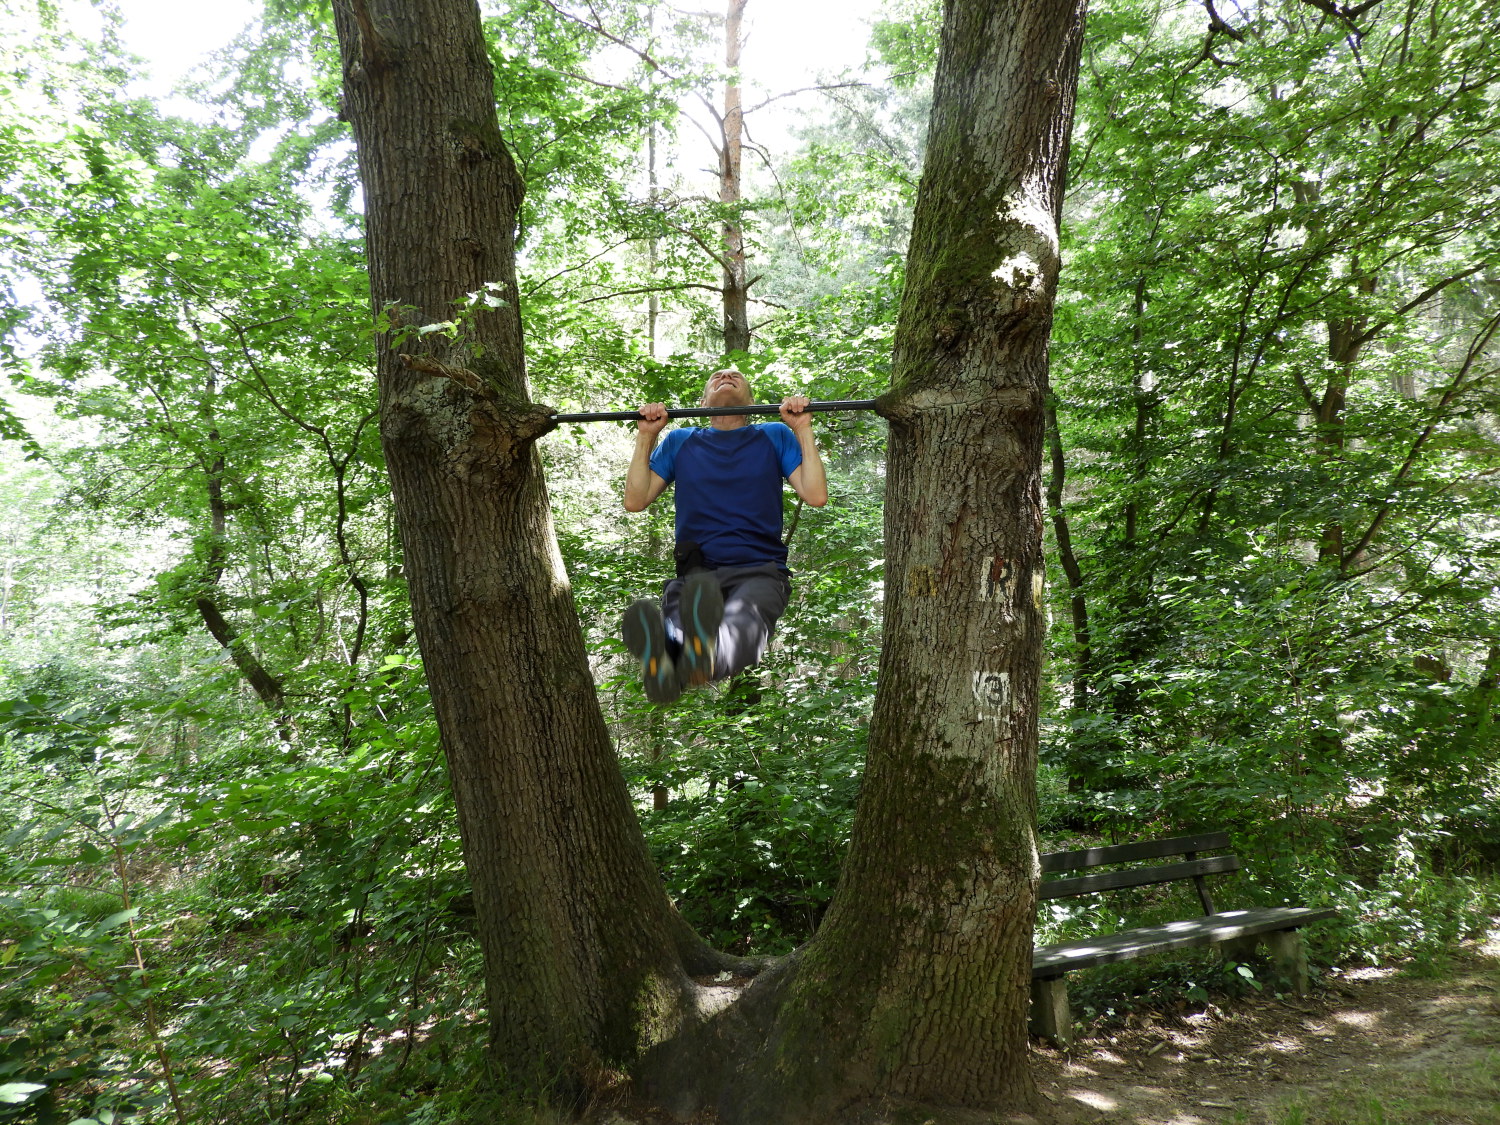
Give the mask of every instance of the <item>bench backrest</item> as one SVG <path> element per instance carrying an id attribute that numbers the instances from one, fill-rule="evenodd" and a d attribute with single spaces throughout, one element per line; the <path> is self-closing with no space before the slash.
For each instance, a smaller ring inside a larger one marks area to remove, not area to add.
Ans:
<path id="1" fill-rule="evenodd" d="M 1190 836 L 1120 845 L 1046 853 L 1040 856 L 1043 875 L 1181 856 L 1184 860 L 1162 864 L 1148 864 L 1100 874 L 1043 880 L 1039 893 L 1042 901 L 1118 889 L 1192 879 L 1205 913 L 1210 915 L 1216 911 L 1203 876 L 1237 871 L 1241 864 L 1233 854 L 1199 858 L 1197 853 L 1226 850 L 1230 844 L 1228 833 L 1212 832 Z"/>

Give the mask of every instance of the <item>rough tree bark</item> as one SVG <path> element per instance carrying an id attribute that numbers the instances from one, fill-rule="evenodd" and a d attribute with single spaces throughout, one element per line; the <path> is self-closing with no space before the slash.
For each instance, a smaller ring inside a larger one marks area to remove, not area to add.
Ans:
<path id="1" fill-rule="evenodd" d="M 344 112 L 353 127 L 365 197 L 367 254 L 374 307 L 390 326 L 376 337 L 381 430 L 411 593 L 414 625 L 451 774 L 485 962 L 492 1056 L 510 1084 L 581 1097 L 678 1024 L 695 994 L 687 974 L 724 967 L 673 910 L 652 865 L 600 713 L 565 572 L 556 545 L 535 438 L 548 427 L 547 409 L 529 403 L 513 267 L 515 218 L 523 187 L 497 127 L 492 73 L 475 0 L 335 0 L 334 13 L 344 69 Z M 460 309 L 488 286 L 505 304 Z M 458 332 L 417 330 L 458 317 Z"/>

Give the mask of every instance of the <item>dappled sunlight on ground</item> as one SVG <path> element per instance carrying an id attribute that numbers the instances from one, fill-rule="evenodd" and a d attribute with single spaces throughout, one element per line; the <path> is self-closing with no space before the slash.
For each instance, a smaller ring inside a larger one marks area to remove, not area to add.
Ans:
<path id="1" fill-rule="evenodd" d="M 1387 966 L 1330 973 L 1308 999 L 1253 996 L 1185 1015 L 1136 1013 L 1102 1033 L 1081 1036 L 1069 1052 L 1034 1043 L 1037 1077 L 1047 1110 L 1040 1119 L 1058 1125 L 1282 1125 L 1286 1107 L 1303 1098 L 1349 1090 L 1409 1088 L 1419 1068 L 1475 1066 L 1500 1043 L 1500 933 L 1456 958 L 1450 977 L 1417 976 Z"/>
<path id="2" fill-rule="evenodd" d="M 1074 1089 L 1066 1092 L 1068 1096 L 1078 1102 L 1098 1110 L 1111 1111 L 1118 1109 L 1119 1105 L 1114 1099 L 1094 1091 Z"/>
<path id="3" fill-rule="evenodd" d="M 1284 1037 L 1276 1037 L 1262 1046 L 1262 1050 L 1284 1054 L 1290 1054 L 1301 1053 L 1304 1049 L 1304 1045 L 1300 1040 Z"/>
<path id="4" fill-rule="evenodd" d="M 1397 974 L 1397 969 L 1393 967 L 1379 966 L 1381 967 L 1364 967 L 1345 970 L 1341 975 L 1343 980 L 1354 982 L 1376 981 L 1390 978 Z"/>
<path id="5" fill-rule="evenodd" d="M 1097 1077 L 1100 1072 L 1081 1063 L 1073 1062 L 1066 1065 L 1064 1071 L 1069 1077 L 1080 1075 L 1084 1076 Z"/>

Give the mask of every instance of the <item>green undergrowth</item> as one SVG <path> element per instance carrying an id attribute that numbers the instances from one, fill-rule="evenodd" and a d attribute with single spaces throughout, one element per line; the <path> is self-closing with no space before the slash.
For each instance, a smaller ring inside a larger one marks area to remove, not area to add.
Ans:
<path id="1" fill-rule="evenodd" d="M 0 1122 L 98 1122 L 402 1121 L 426 1107 L 464 1075 L 465 1061 L 482 1056 L 481 977 L 448 790 L 432 724 L 408 673 L 393 665 L 387 681 L 386 716 L 358 726 L 359 742 L 296 755 L 262 744 L 248 762 L 232 730 L 218 746 L 174 759 L 151 738 L 161 718 L 146 705 L 79 706 L 38 694 L 0 707 L 5 785 L 0 796 L 11 820 L 0 832 Z M 391 1108 L 381 1119 L 367 1115 L 372 1104 Z"/>
<path id="2" fill-rule="evenodd" d="M 262 745 L 253 758 L 231 737 L 214 754 L 166 760 L 144 731 L 157 716 L 130 703 L 89 711 L 39 695 L 15 702 L 2 713 L 12 824 L 2 834 L 5 887 L 0 888 L 0 1090 L 0 1122 L 95 1121 L 151 1125 L 175 1119 L 174 1092 L 191 1121 L 411 1125 L 460 1125 L 484 1099 L 482 973 L 444 773 L 429 715 L 414 694 L 400 723 L 370 723 L 354 746 L 295 757 Z M 752 700 L 722 690 L 695 702 L 713 738 L 664 737 L 662 755 L 630 757 L 626 774 L 645 805 L 655 785 L 670 793 L 665 809 L 642 812 L 671 894 L 705 935 L 736 952 L 783 952 L 809 937 L 833 888 L 858 792 L 864 738 L 850 693 L 814 692 L 807 670 L 785 655 L 771 660 Z M 1381 869 L 1347 871 L 1313 848 L 1292 864 L 1247 859 L 1248 871 L 1214 882 L 1220 906 L 1334 902 L 1341 916 L 1308 932 L 1315 974 L 1330 967 L 1408 959 L 1442 968 L 1443 952 L 1474 931 L 1500 896 L 1483 869 L 1441 867 L 1415 837 Z M 1210 950 L 1190 950 L 1075 974 L 1069 984 L 1080 1020 L 1102 1026 L 1138 1010 L 1186 1010 L 1280 989 L 1262 962 L 1226 963 Z M 1191 889 L 1180 884 L 1063 901 L 1044 907 L 1038 939 L 1044 943 L 1194 915 L 1200 909 Z M 515 1107 L 487 1110 L 486 1121 L 546 1122 Z M 1045 848 L 1118 841 L 1049 832 Z M 1168 835 L 1194 827 L 1161 822 L 1139 835 Z"/>

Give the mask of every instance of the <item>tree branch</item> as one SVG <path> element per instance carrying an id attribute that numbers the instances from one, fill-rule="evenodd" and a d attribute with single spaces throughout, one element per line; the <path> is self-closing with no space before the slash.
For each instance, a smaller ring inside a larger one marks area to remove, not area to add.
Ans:
<path id="1" fill-rule="evenodd" d="M 583 268 L 602 257 L 625 245 L 638 240 L 634 236 L 622 240 L 589 257 L 577 264 L 558 271 L 528 287 L 524 292 L 522 296 L 529 297 L 559 278 Z"/>
<path id="2" fill-rule="evenodd" d="M 893 174 L 905 184 L 915 189 L 917 181 L 909 175 L 905 174 L 904 169 L 913 158 L 913 154 L 899 150 L 894 140 L 886 136 L 883 130 L 867 115 L 848 103 L 830 95 L 830 100 L 868 127 L 875 138 L 880 144 L 900 166 L 900 170 L 893 170 Z"/>
<path id="3" fill-rule="evenodd" d="M 720 134 L 717 138 L 694 116 L 690 113 L 683 111 L 681 115 L 702 132 L 717 160 L 721 160 L 724 141 L 722 133 L 723 120 L 709 103 L 708 107 L 720 129 Z M 717 175 L 717 170 L 713 170 L 711 174 Z"/>
<path id="4" fill-rule="evenodd" d="M 683 235 L 698 245 L 722 268 L 727 270 L 730 266 L 727 257 L 707 242 L 697 233 L 687 228 L 674 223 L 668 223 L 667 226 Z"/>
<path id="5" fill-rule="evenodd" d="M 552 73 L 583 83 L 605 89 L 626 93 L 636 93 L 637 91 L 632 88 L 592 78 L 588 76 L 574 72 L 554 69 Z"/>
<path id="6" fill-rule="evenodd" d="M 1435 430 L 1445 410 L 1461 390 L 1475 361 L 1500 329 L 1500 314 L 1496 314 L 1481 330 L 1473 340 L 1463 363 L 1434 409 L 1434 417 L 1414 442 L 1405 459 L 1392 480 L 1391 489 L 1403 482 L 1413 468 L 1422 449 Z M 1388 497 L 1375 514 L 1367 530 L 1358 542 L 1340 561 L 1341 569 L 1346 568 L 1367 550 L 1382 526 L 1392 507 L 1392 502 Z"/>
<path id="7" fill-rule="evenodd" d="M 603 25 L 596 11 L 590 6 L 590 12 L 594 19 L 593 23 L 567 10 L 550 0 L 541 0 L 546 6 L 565 19 L 573 22 L 597 34 L 634 55 L 652 70 L 674 81 L 678 80 L 678 76 L 667 70 L 650 54 L 608 31 Z"/>
<path id="8" fill-rule="evenodd" d="M 844 82 L 846 83 L 823 84 L 799 88 L 774 95 L 755 105 L 741 110 L 742 115 L 747 115 L 777 101 L 807 92 L 822 92 L 840 89 L 855 88 L 869 88 L 870 84 L 862 82 Z"/>
<path id="9" fill-rule="evenodd" d="M 1302 0 L 1302 2 L 1326 14 L 1347 25 L 1355 32 L 1362 35 L 1363 31 L 1355 25 L 1356 19 L 1377 6 L 1383 0 L 1366 0 L 1356 5 L 1347 5 L 1340 6 L 1331 0 Z"/>
<path id="10" fill-rule="evenodd" d="M 1343 634 L 1342 640 L 1345 642 L 1366 634 L 1377 631 L 1394 622 L 1414 612 L 1460 581 L 1462 573 L 1441 583 L 1421 595 L 1411 604 L 1396 611 L 1389 616 Z"/>
<path id="11" fill-rule="evenodd" d="M 722 294 L 722 287 L 702 283 L 679 283 L 637 287 L 581 299 L 578 304 L 586 304 L 622 296 L 690 289 L 701 289 L 713 292 L 717 294 Z"/>
<path id="12" fill-rule="evenodd" d="M 1482 271 L 1486 264 L 1482 263 L 1437 282 L 1354 339 L 1353 343 L 1356 347 L 1363 346 L 1396 320 L 1435 297 L 1450 285 Z"/>

